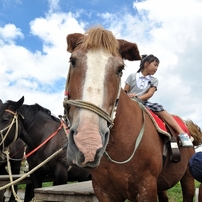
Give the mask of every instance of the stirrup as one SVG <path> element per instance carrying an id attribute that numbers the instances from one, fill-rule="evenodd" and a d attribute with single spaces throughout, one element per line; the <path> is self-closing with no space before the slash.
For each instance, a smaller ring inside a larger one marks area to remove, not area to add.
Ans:
<path id="1" fill-rule="evenodd" d="M 180 140 L 181 146 L 184 147 L 193 147 L 193 144 L 188 135 L 189 134 L 183 133 L 185 134 L 179 134 L 178 136 Z"/>

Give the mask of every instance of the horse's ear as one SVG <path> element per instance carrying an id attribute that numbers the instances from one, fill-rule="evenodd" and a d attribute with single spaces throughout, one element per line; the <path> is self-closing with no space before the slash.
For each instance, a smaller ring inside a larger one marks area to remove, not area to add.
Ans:
<path id="1" fill-rule="evenodd" d="M 21 98 L 16 102 L 14 106 L 14 110 L 16 110 L 20 108 L 24 102 L 24 96 L 21 97 L 23 98 Z"/>
<path id="2" fill-rule="evenodd" d="M 141 60 L 141 57 L 139 53 L 139 48 L 138 50 L 137 44 L 133 43 L 120 39 L 118 39 L 119 43 L 119 50 L 121 55 L 123 59 L 126 59 L 130 61 L 139 60 Z"/>
<path id="3" fill-rule="evenodd" d="M 1 99 L 0 100 L 0 105 L 4 104 L 3 103 Z"/>
<path id="4" fill-rule="evenodd" d="M 67 51 L 71 53 L 73 52 L 73 51 L 76 47 L 78 43 L 84 35 L 80 33 L 75 33 L 67 35 L 66 39 L 67 41 Z"/>

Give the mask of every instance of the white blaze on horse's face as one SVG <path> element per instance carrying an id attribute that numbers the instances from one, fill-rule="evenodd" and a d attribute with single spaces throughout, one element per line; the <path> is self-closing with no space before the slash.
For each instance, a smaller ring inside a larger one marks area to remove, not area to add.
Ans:
<path id="1" fill-rule="evenodd" d="M 87 59 L 85 79 L 83 86 L 82 100 L 89 102 L 103 109 L 105 93 L 106 92 L 105 85 L 105 78 L 108 72 L 107 68 L 109 60 L 112 56 L 109 52 L 107 52 L 102 49 L 95 50 L 89 50 L 86 55 Z M 107 126 L 107 122 L 96 113 L 85 109 L 81 109 L 79 114 L 80 118 L 79 117 L 80 122 L 77 129 L 79 133 L 74 136 L 74 140 L 80 152 L 84 153 L 85 162 L 84 160 L 83 165 L 89 162 L 93 162 L 96 154 L 97 150 L 103 147 L 103 141 L 99 131 L 102 130 L 103 134 L 109 134 L 109 130 Z"/>
<path id="2" fill-rule="evenodd" d="M 100 107 L 102 107 L 103 103 L 104 95 L 104 81 L 106 73 L 106 68 L 108 60 L 112 55 L 109 53 L 107 54 L 101 49 L 97 50 L 94 51 L 90 50 L 89 50 L 86 56 L 87 56 L 87 65 L 86 76 L 84 85 L 83 90 L 83 100 L 85 100 L 95 104 Z"/>

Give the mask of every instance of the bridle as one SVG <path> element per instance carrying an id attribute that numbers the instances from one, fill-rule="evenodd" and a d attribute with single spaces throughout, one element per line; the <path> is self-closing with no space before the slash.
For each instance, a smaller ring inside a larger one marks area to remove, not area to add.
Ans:
<path id="1" fill-rule="evenodd" d="M 16 124 L 16 126 L 15 135 L 13 140 L 10 144 L 15 141 L 16 141 L 16 140 L 18 137 L 18 113 L 16 112 L 14 112 L 8 109 L 5 110 L 5 111 L 10 113 L 13 114 L 13 118 L 10 124 L 4 128 L 5 129 L 0 130 L 0 134 L 1 138 L 0 146 L 3 145 L 3 150 L 5 149 L 4 142 L 8 135 L 13 125 Z M 2 134 L 6 131 L 5 135 Z"/>
<path id="2" fill-rule="evenodd" d="M 84 101 L 80 100 L 66 100 L 65 104 L 70 105 L 71 105 L 81 108 L 89 110 L 95 113 L 107 121 L 109 129 L 111 129 L 113 127 L 114 123 L 114 119 L 109 115 L 108 114 L 108 113 L 99 107 L 89 102 Z"/>
<path id="3" fill-rule="evenodd" d="M 18 115 L 20 115 L 24 120 L 24 116 L 21 114 L 16 113 L 18 112 L 14 112 L 10 110 L 6 109 L 5 111 L 10 113 L 14 115 L 12 120 L 10 124 L 6 127 L 0 131 L 1 138 L 2 140 L 0 144 L 1 145 L 3 145 L 3 147 L 2 151 L 4 152 L 11 144 L 17 140 L 18 136 Z M 67 127 L 61 118 L 60 119 L 61 124 L 60 125 L 55 132 L 51 134 L 48 138 L 33 150 L 24 156 L 23 159 L 25 159 L 31 155 L 35 152 L 45 144 L 56 135 L 61 128 L 63 128 L 65 132 L 66 137 L 68 138 L 67 129 Z M 4 143 L 5 140 L 8 135 L 10 130 L 14 124 L 15 123 L 16 123 L 16 127 L 15 134 L 13 141 L 5 148 Z M 4 137 L 3 135 L 3 132 L 6 131 L 7 129 L 7 131 Z"/>
<path id="4" fill-rule="evenodd" d="M 66 97 L 64 100 L 63 105 L 65 109 L 65 110 L 69 108 L 69 104 L 70 105 L 80 108 L 86 109 L 91 111 L 95 113 L 99 116 L 106 120 L 108 124 L 108 128 L 110 129 L 112 128 L 114 124 L 114 120 L 116 116 L 116 110 L 118 103 L 118 101 L 120 96 L 121 88 L 121 78 L 122 74 L 120 73 L 119 75 L 120 79 L 119 84 L 119 88 L 117 94 L 117 98 L 114 103 L 111 114 L 109 115 L 106 111 L 94 104 L 86 101 L 80 100 L 74 100 L 68 99 L 68 92 L 65 92 L 66 96 Z M 66 84 L 66 89 L 68 89 L 68 87 L 70 76 L 70 67 L 69 69 Z M 67 116 L 69 115 L 67 114 L 63 115 L 65 116 L 69 123 L 71 123 L 70 122 Z"/>

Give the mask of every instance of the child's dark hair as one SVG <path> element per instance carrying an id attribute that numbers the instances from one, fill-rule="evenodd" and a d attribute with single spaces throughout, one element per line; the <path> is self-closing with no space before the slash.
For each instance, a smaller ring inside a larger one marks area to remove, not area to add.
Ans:
<path id="1" fill-rule="evenodd" d="M 148 62 L 149 64 L 154 61 L 157 61 L 155 62 L 160 63 L 159 59 L 155 56 L 151 54 L 149 55 L 142 55 L 142 60 L 141 61 L 139 70 L 136 72 L 139 72 L 144 69 L 144 66 L 145 62 Z"/>

